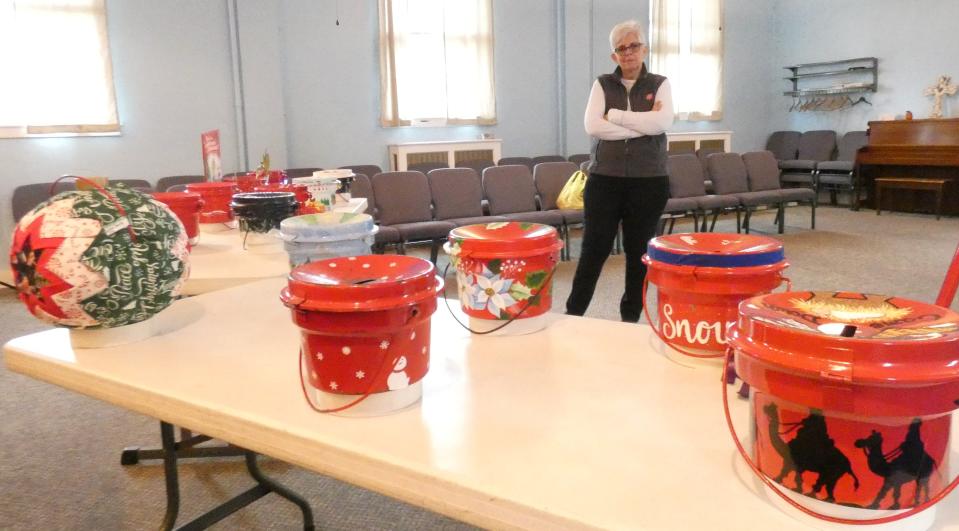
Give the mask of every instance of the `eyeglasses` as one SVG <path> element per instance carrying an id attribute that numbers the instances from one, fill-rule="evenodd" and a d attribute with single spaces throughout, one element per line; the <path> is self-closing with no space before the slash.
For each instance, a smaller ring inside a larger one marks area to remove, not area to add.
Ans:
<path id="1" fill-rule="evenodd" d="M 617 55 L 624 56 L 630 53 L 636 52 L 644 45 L 638 42 L 627 45 L 620 46 L 614 49 L 614 51 Z"/>

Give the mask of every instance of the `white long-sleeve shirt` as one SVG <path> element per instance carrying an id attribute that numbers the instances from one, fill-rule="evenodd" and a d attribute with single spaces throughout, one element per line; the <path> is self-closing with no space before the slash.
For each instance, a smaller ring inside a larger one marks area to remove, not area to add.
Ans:
<path id="1" fill-rule="evenodd" d="M 663 133 L 672 125 L 674 118 L 674 113 L 670 86 L 668 78 L 659 85 L 654 101 L 662 101 L 662 108 L 657 111 L 636 112 L 628 110 L 610 109 L 604 119 L 605 103 L 605 97 L 603 89 L 598 80 L 593 83 L 586 108 L 584 120 L 585 129 L 587 133 L 602 140 L 622 140 L 647 135 L 657 135 Z M 624 90 L 629 89 L 624 82 Z"/>

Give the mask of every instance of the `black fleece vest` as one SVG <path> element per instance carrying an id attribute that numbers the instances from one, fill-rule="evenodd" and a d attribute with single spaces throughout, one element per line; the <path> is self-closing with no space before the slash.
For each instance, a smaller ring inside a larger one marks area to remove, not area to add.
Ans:
<path id="1" fill-rule="evenodd" d="M 594 138 L 591 152 L 590 173 L 621 177 L 650 177 L 666 175 L 666 134 L 646 135 L 631 139 L 610 141 Z M 630 110 L 639 112 L 652 110 L 657 92 L 665 77 L 648 72 L 644 63 L 636 82 L 628 93 L 621 81 L 621 70 L 618 66 L 614 73 L 600 76 L 598 80 L 604 92 L 605 97 L 606 113 L 611 109 L 627 110 L 627 96 Z"/>

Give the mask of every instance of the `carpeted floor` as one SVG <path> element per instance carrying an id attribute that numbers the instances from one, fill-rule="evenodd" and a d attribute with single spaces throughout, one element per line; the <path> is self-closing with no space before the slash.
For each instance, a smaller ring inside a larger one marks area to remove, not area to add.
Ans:
<path id="1" fill-rule="evenodd" d="M 157 527 L 165 508 L 162 466 L 156 461 L 126 468 L 119 465 L 120 450 L 126 445 L 154 446 L 158 441 L 157 421 L 0 369 L 0 529 L 143 529 Z M 897 213 L 877 215 L 872 211 L 853 212 L 843 208 L 819 208 L 817 229 L 810 232 L 808 208 L 789 208 L 786 234 L 776 236 L 771 213 L 760 214 L 753 221 L 754 233 L 767 232 L 783 241 L 791 267 L 786 271 L 797 289 L 850 290 L 889 294 L 933 302 L 959 239 L 959 219 Z M 305 496 L 312 505 L 318 527 L 326 529 L 467 529 L 471 526 L 271 459 L 262 459 L 264 471 Z M 250 486 L 241 459 L 221 459 L 181 464 L 181 523 Z M 300 525 L 299 513 L 292 505 L 270 496 L 226 519 L 216 529 L 297 529 Z M 587 316 L 618 320 L 618 304 L 623 282 L 624 257 L 610 256 Z M 10 290 L 0 288 L 0 342 L 46 327 L 28 315 Z M 563 262 L 555 274 L 554 311 L 562 311 L 576 262 Z M 716 231 L 735 231 L 733 218 L 721 220 Z M 579 234 L 574 231 L 573 256 L 578 256 Z M 690 223 L 677 223 L 676 232 L 689 230 Z M 452 290 L 455 280 L 449 274 L 448 285 Z"/>

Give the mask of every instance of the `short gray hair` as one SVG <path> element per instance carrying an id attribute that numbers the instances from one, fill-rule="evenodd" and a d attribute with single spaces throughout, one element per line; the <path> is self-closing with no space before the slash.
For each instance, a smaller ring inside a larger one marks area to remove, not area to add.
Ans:
<path id="1" fill-rule="evenodd" d="M 618 24 L 612 28 L 609 37 L 611 51 L 615 49 L 617 42 L 629 33 L 635 33 L 640 43 L 645 44 L 642 28 L 636 20 L 628 20 Z"/>

